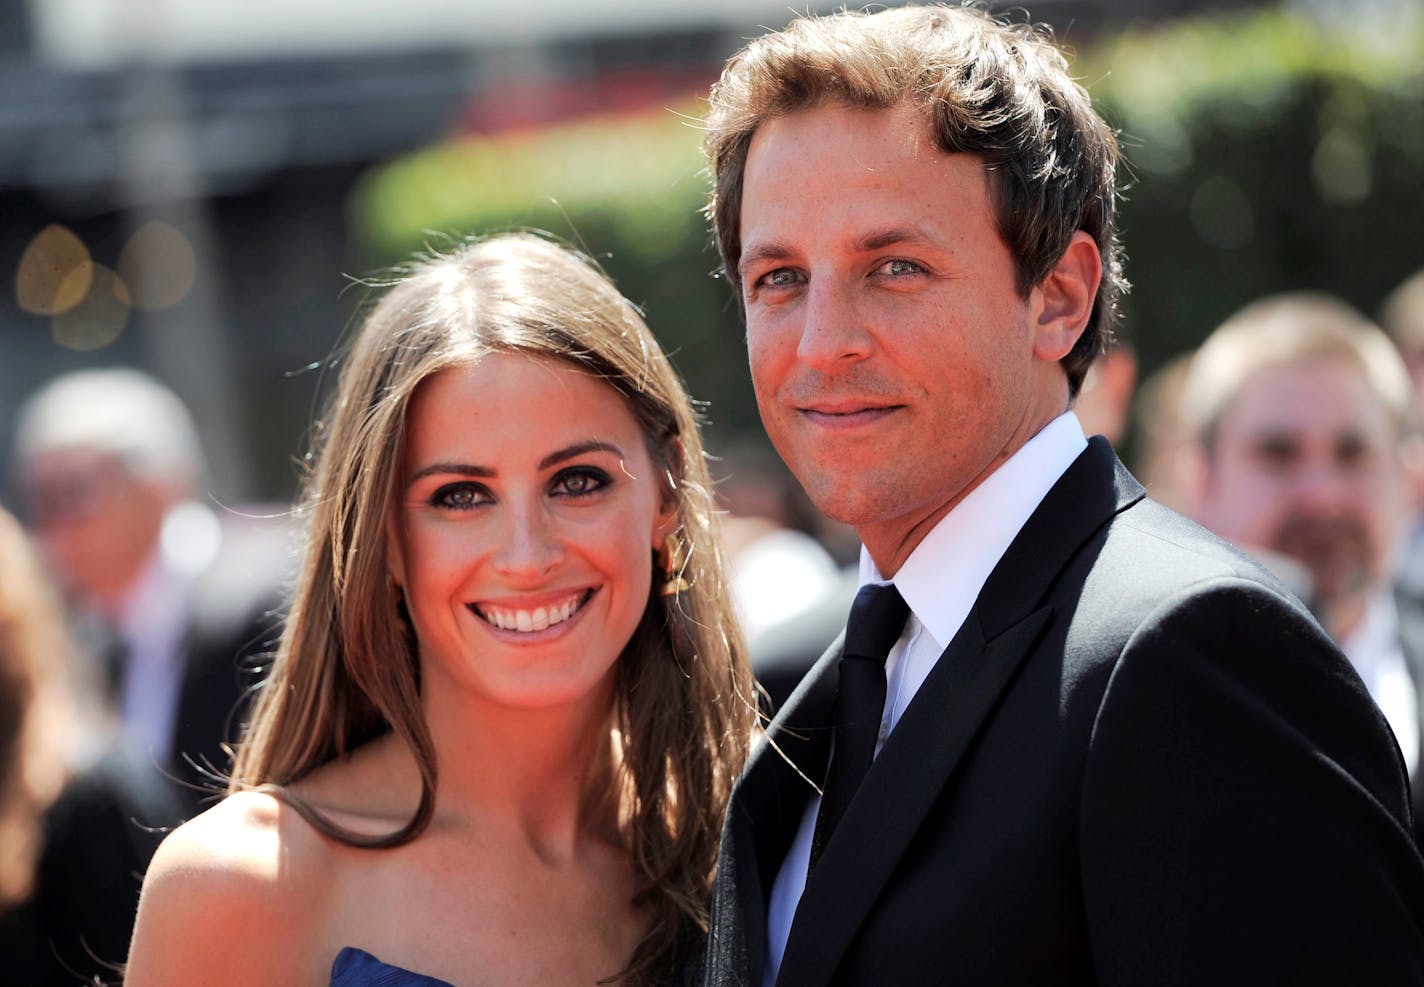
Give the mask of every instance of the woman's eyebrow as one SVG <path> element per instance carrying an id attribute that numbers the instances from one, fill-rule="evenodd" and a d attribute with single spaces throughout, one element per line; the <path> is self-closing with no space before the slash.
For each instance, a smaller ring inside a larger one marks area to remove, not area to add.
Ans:
<path id="1" fill-rule="evenodd" d="M 551 453 L 539 461 L 538 468 L 542 470 L 561 462 L 590 452 L 599 451 L 607 452 L 620 458 L 624 458 L 623 452 L 616 445 L 600 440 L 592 439 L 583 442 L 577 443 Z"/>
<path id="2" fill-rule="evenodd" d="M 614 444 L 601 440 L 591 439 L 562 448 L 547 455 L 539 461 L 537 468 L 543 470 L 564 461 L 590 452 L 601 451 L 609 453 L 620 458 L 625 458 L 622 450 Z M 469 477 L 490 478 L 497 476 L 497 471 L 487 466 L 443 461 L 425 466 L 410 477 L 408 486 L 428 476 L 440 474 L 450 474 Z"/>
<path id="3" fill-rule="evenodd" d="M 439 474 L 452 474 L 472 477 L 491 478 L 497 475 L 496 471 L 488 467 L 476 465 L 448 462 L 437 462 L 424 467 L 410 477 L 407 486 L 412 484 L 427 476 Z"/>

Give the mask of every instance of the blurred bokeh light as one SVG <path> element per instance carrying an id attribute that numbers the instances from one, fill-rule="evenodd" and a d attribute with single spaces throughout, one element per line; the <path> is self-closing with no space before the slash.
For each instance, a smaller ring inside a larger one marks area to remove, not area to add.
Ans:
<path id="1" fill-rule="evenodd" d="M 91 264 L 92 275 L 88 291 L 78 304 L 54 316 L 51 326 L 54 341 L 70 350 L 87 351 L 99 349 L 113 343 L 120 335 L 128 323 L 131 307 L 126 285 L 113 270 L 98 264 Z"/>
<path id="2" fill-rule="evenodd" d="M 87 249 L 78 236 L 63 226 L 53 224 L 46 227 L 30 241 L 21 256 L 16 274 L 16 296 L 20 308 L 32 314 L 48 316 L 66 312 L 78 305 L 89 291 L 93 277 L 93 264 Z"/>
<path id="3" fill-rule="evenodd" d="M 130 301 L 136 307 L 147 310 L 158 310 L 175 305 L 188 295 L 196 278 L 197 262 L 193 248 L 186 236 L 170 224 L 155 220 L 146 223 L 130 237 L 118 257 L 116 273 L 128 290 Z"/>

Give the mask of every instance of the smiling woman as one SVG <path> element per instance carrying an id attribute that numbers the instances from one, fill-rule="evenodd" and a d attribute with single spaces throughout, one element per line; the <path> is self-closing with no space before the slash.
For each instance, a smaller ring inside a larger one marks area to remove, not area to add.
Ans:
<path id="1" fill-rule="evenodd" d="M 707 898 L 725 800 L 753 730 L 752 684 L 729 601 L 702 446 L 687 395 L 638 313 L 585 259 L 535 236 L 508 235 L 477 242 L 408 271 L 370 313 L 347 356 L 307 489 L 308 547 L 284 636 L 238 756 L 228 798 L 167 838 L 147 878 L 126 982 L 131 983 L 372 983 L 402 967 L 414 983 L 669 983 L 692 977 L 707 922 Z"/>
<path id="2" fill-rule="evenodd" d="M 611 673 L 650 602 L 653 552 L 679 525 L 667 481 L 655 470 L 636 421 L 618 391 L 568 363 L 519 353 L 495 353 L 474 364 L 448 368 L 425 382 L 417 392 L 408 414 L 404 461 L 407 480 L 392 542 L 391 570 L 406 599 L 423 659 L 421 679 L 433 696 L 451 696 L 464 711 L 476 702 L 494 705 L 483 715 L 498 716 L 504 708 L 588 703 L 595 714 L 609 705 Z"/>

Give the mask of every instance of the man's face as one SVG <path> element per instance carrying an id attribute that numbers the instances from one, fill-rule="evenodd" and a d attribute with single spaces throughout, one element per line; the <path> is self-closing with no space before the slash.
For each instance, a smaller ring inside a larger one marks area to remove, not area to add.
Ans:
<path id="1" fill-rule="evenodd" d="M 1268 549 L 1299 560 L 1310 570 L 1315 594 L 1327 617 L 1359 601 L 1388 578 L 1391 551 L 1402 513 L 1402 476 L 1397 455 L 1397 429 L 1384 405 L 1373 393 L 1362 370 L 1343 360 L 1325 358 L 1265 368 L 1249 378 L 1219 419 L 1213 448 L 1207 457 L 1200 516 L 1206 526 L 1239 545 Z"/>
<path id="2" fill-rule="evenodd" d="M 64 587 L 84 605 L 110 612 L 116 611 L 149 558 L 157 550 L 163 517 L 174 496 L 155 483 L 138 478 L 113 456 L 86 449 L 60 449 L 39 454 L 23 471 L 22 484 L 30 525 L 49 564 Z"/>
<path id="3" fill-rule="evenodd" d="M 998 232 L 984 167 L 977 157 L 938 151 L 918 110 L 908 106 L 873 111 L 829 104 L 770 120 L 758 129 L 749 148 L 741 209 L 741 273 L 752 377 L 763 422 L 774 444 L 818 507 L 832 518 L 852 524 L 883 568 L 877 545 L 914 545 L 925 531 L 1067 403 L 1062 368 L 1035 356 L 1038 288 L 1026 300 L 1016 290 L 1014 261 Z"/>

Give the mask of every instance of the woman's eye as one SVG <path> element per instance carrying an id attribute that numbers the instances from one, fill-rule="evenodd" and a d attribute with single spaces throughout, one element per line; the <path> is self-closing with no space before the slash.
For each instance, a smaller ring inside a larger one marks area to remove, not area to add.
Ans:
<path id="1" fill-rule="evenodd" d="M 554 495 L 575 498 L 585 496 L 593 493 L 607 485 L 609 481 L 608 475 L 601 470 L 586 467 L 562 472 L 553 481 Z"/>
<path id="2" fill-rule="evenodd" d="M 451 510 L 463 510 L 473 508 L 489 501 L 490 497 L 481 485 L 464 482 L 445 485 L 437 489 L 430 498 L 430 505 Z"/>

